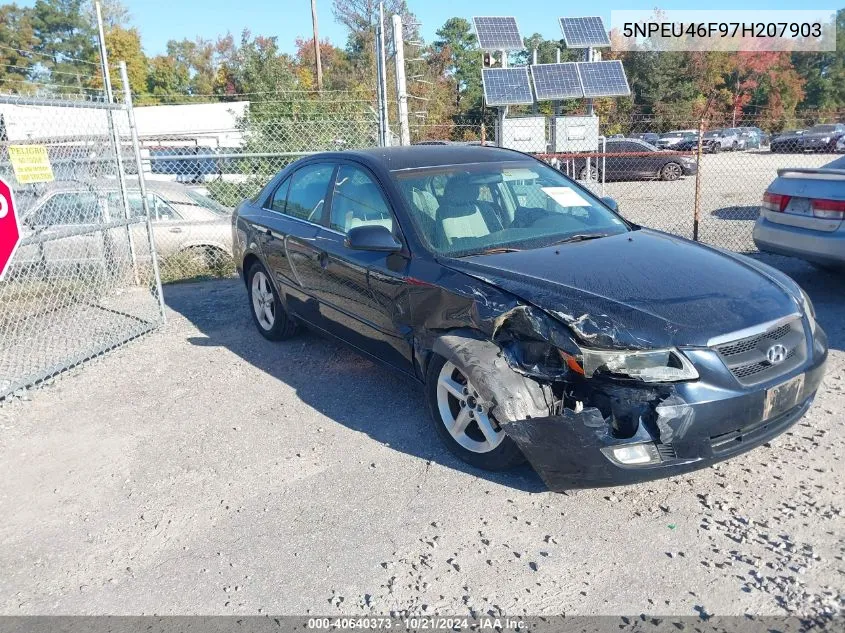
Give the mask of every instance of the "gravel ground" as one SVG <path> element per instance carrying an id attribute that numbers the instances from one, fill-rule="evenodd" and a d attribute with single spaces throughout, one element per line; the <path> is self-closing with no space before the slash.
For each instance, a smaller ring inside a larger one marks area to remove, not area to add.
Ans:
<path id="1" fill-rule="evenodd" d="M 251 325 L 243 285 L 236 280 L 167 286 L 168 326 L 0 408 L 0 614 L 356 614 L 388 612 L 530 614 L 799 614 L 807 616 L 845 612 L 845 500 L 842 493 L 845 449 L 845 281 L 790 259 L 772 259 L 810 292 L 833 348 L 823 391 L 808 416 L 784 436 L 737 459 L 694 474 L 632 487 L 589 490 L 568 495 L 548 493 L 530 468 L 496 476 L 473 470 L 449 456 L 430 431 L 419 386 L 311 333 L 278 345 L 265 342 Z"/>

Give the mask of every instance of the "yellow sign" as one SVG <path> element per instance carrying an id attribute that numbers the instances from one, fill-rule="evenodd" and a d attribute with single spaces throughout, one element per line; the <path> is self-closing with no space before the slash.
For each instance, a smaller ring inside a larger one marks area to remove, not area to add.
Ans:
<path id="1" fill-rule="evenodd" d="M 26 184 L 42 182 L 50 182 L 54 180 L 54 176 L 46 147 L 41 145 L 9 145 L 9 153 L 15 176 L 19 184 Z"/>

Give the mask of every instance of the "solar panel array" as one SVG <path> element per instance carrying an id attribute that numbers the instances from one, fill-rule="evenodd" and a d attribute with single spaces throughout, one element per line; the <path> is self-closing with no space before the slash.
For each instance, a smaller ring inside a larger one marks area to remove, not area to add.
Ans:
<path id="1" fill-rule="evenodd" d="M 611 43 L 601 17 L 576 17 L 572 18 L 560 18 L 560 23 L 563 34 L 563 38 L 567 48 L 578 48 L 609 47 Z"/>
<path id="2" fill-rule="evenodd" d="M 534 102 L 529 79 L 528 68 L 524 67 L 498 68 L 482 68 L 482 75 L 485 103 L 489 106 L 501 106 L 525 104 L 530 104 Z"/>
<path id="3" fill-rule="evenodd" d="M 524 44 L 514 17 L 474 17 L 473 21 L 481 50 L 499 50 L 504 51 L 524 49 Z"/>
<path id="4" fill-rule="evenodd" d="M 578 62 L 578 69 L 584 91 L 584 96 L 588 98 L 594 97 L 623 96 L 630 95 L 630 90 L 621 60 L 612 60 L 610 61 L 588 62 Z"/>
<path id="5" fill-rule="evenodd" d="M 548 100 L 574 98 L 580 98 L 584 96 L 584 92 L 578 70 L 577 63 L 573 62 L 561 63 L 539 64 L 530 66 L 537 100 Z"/>

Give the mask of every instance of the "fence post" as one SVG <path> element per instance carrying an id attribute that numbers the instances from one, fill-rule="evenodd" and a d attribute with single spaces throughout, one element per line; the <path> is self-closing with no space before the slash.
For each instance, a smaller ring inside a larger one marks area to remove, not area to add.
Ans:
<path id="1" fill-rule="evenodd" d="M 124 211 L 124 219 L 129 220 L 131 216 L 122 157 L 122 152 L 117 127 L 114 120 L 114 112 L 108 109 L 107 113 L 113 150 L 115 152 L 118 184 Z M 94 2 L 98 26 L 99 42 L 105 95 L 108 104 L 113 103 L 113 94 L 108 62 L 100 2 Z M 134 280 L 137 286 L 140 282 L 137 259 L 131 225 L 127 224 L 126 228 L 128 244 L 132 263 Z M 105 219 L 111 221 L 110 214 Z"/>
<path id="2" fill-rule="evenodd" d="M 699 241 L 699 229 L 701 198 L 701 164 L 703 137 L 705 126 L 704 117 L 699 122 L 699 131 L 697 148 L 696 167 L 695 193 L 694 200 L 693 233 L 693 241 Z"/>
<path id="3" fill-rule="evenodd" d="M 142 208 L 146 216 L 146 222 L 150 251 L 151 261 L 157 290 L 162 323 L 166 322 L 165 306 L 158 263 L 150 210 L 146 190 L 146 186 L 139 141 L 135 119 L 132 98 L 125 61 L 120 61 L 119 66 L 124 94 L 124 102 L 127 112 L 134 154 L 137 167 Z"/>
<path id="4" fill-rule="evenodd" d="M 481 125 L 480 134 L 480 138 L 481 144 L 483 147 L 486 143 L 486 126 L 484 122 L 482 122 Z"/>

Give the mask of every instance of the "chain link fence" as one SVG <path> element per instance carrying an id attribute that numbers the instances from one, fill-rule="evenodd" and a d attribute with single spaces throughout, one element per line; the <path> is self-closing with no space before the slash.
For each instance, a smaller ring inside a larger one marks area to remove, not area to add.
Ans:
<path id="1" fill-rule="evenodd" d="M 845 151 L 845 142 L 840 142 L 834 123 L 845 119 L 830 113 L 824 118 L 816 116 L 795 120 L 792 129 L 770 129 L 762 118 L 746 117 L 736 121 L 671 120 L 639 117 L 591 126 L 581 116 L 567 120 L 543 115 L 528 115 L 505 119 L 503 144 L 539 157 L 579 181 L 599 195 L 615 198 L 624 217 L 638 224 L 739 252 L 755 252 L 752 233 L 766 187 L 776 178 L 779 169 L 801 167 L 822 167 Z M 447 125 L 414 125 L 412 132 L 413 143 L 496 143 L 499 124 L 496 117 Z"/>
<path id="2" fill-rule="evenodd" d="M 164 321 L 155 250 L 146 212 L 132 138 L 132 107 L 90 99 L 68 98 L 41 99 L 16 95 L 0 95 L 0 107 L 5 125 L 4 141 L 0 141 L 0 175 L 12 188 L 23 238 L 0 285 L 0 399 L 148 332 Z"/>
<path id="3" fill-rule="evenodd" d="M 213 128 L 208 118 L 203 121 L 203 108 L 189 105 L 137 108 L 139 119 L 148 122 L 152 132 L 141 127 L 141 155 L 151 208 L 153 233 L 158 252 L 163 283 L 210 277 L 224 277 L 236 274 L 232 254 L 231 214 L 240 202 L 257 194 L 272 177 L 291 162 L 315 152 L 371 147 L 378 142 L 378 124 L 368 100 L 330 93 L 322 96 L 306 93 L 276 95 L 273 99 L 254 103 L 217 103 L 218 109 L 229 113 L 230 126 Z M 151 117 L 158 108 L 161 118 L 172 119 L 176 108 L 195 113 L 196 119 L 164 132 L 153 129 L 162 126 Z"/>

